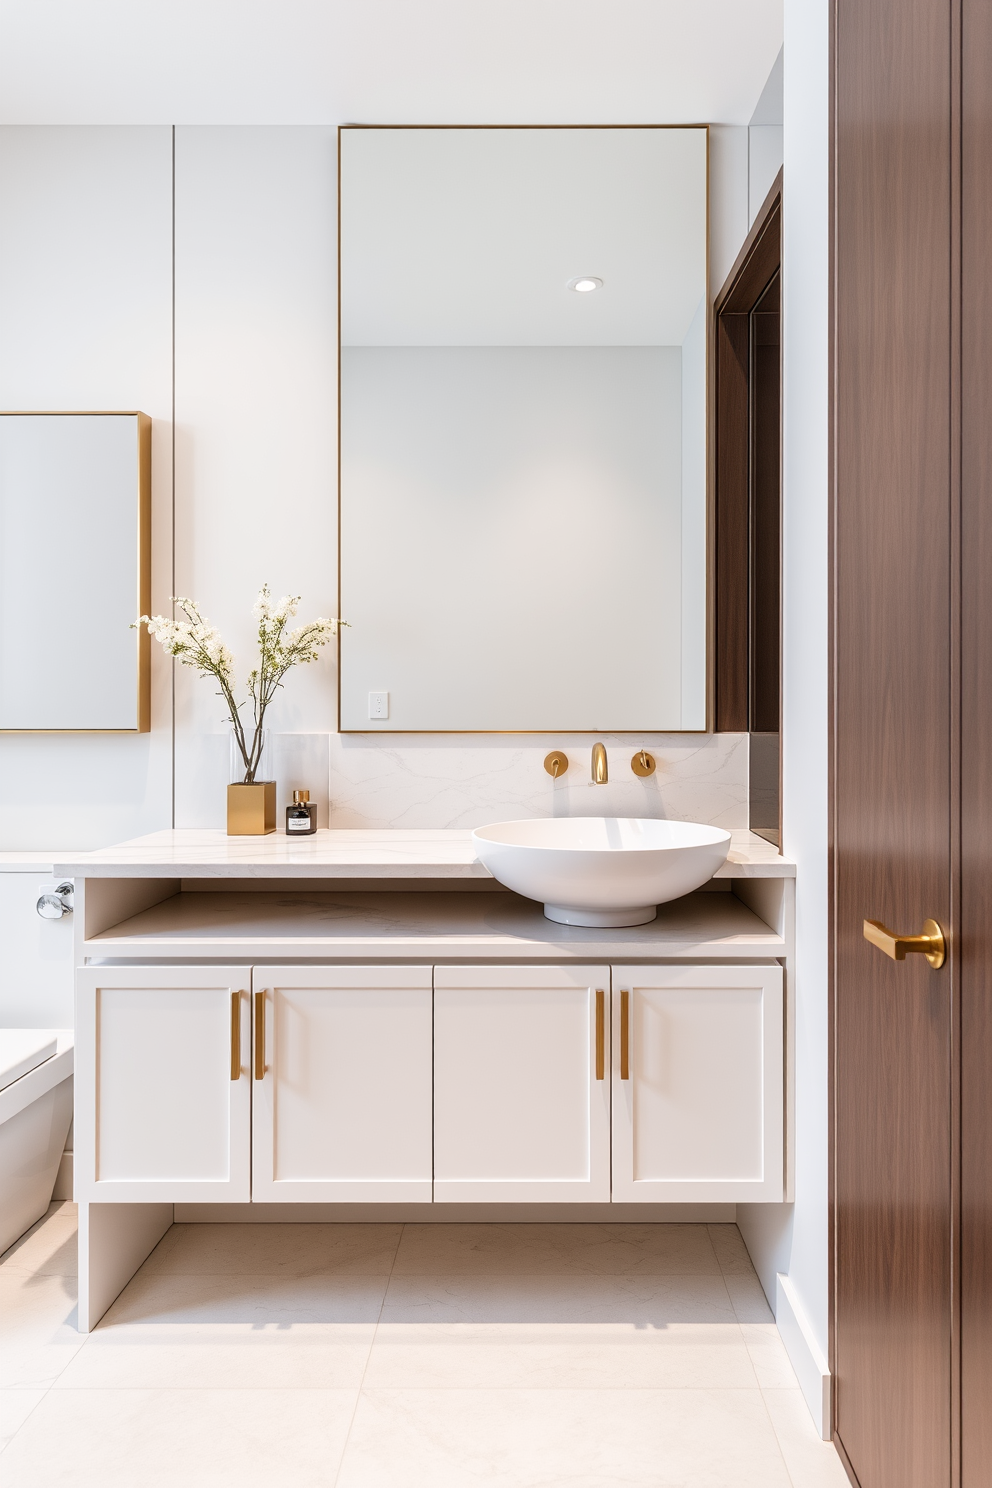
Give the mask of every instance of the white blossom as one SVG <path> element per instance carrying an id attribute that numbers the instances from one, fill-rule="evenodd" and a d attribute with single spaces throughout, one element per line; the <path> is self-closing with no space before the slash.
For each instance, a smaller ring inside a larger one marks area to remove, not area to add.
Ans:
<path id="1" fill-rule="evenodd" d="M 133 629 L 145 625 L 167 653 L 206 676 L 213 676 L 218 682 L 244 763 L 246 784 L 252 782 L 260 760 L 265 712 L 291 666 L 316 661 L 319 649 L 337 635 L 339 627 L 349 622 L 320 617 L 287 633 L 286 623 L 296 615 L 301 596 L 284 596 L 274 604 L 267 583 L 261 589 L 251 612 L 258 622 L 259 663 L 247 675 L 248 700 L 235 702 L 234 658 L 215 627 L 202 616 L 197 603 L 188 597 L 172 596 L 173 601 L 187 618 L 183 621 L 162 616 L 140 616 Z M 250 699 L 253 716 L 250 741 L 240 712 Z"/>

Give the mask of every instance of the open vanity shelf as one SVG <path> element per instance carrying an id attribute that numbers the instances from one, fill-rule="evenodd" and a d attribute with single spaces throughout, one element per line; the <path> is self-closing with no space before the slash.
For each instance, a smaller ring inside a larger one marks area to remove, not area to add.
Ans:
<path id="1" fill-rule="evenodd" d="M 762 840 L 736 833 L 730 858 L 706 888 L 660 907 L 652 924 L 606 929 L 565 926 L 544 918 L 542 906 L 499 887 L 474 856 L 468 832 L 322 832 L 303 845 L 284 838 L 230 839 L 220 833 L 162 833 L 54 867 L 76 883 L 75 1195 L 80 1211 L 80 1327 L 92 1328 L 181 1209 L 187 1218 L 233 1205 L 244 1219 L 263 1206 L 305 1206 L 307 1217 L 431 1212 L 456 1203 L 463 1218 L 520 1205 L 590 1217 L 618 1212 L 660 1215 L 666 1206 L 781 1202 L 793 1193 L 793 867 Z"/>
<path id="2" fill-rule="evenodd" d="M 656 959 L 674 960 L 779 958 L 785 954 L 785 940 L 731 892 L 699 892 L 660 907 L 656 921 L 633 929 L 592 929 L 564 926 L 545 919 L 540 905 L 507 892 L 335 892 L 289 887 L 246 891 L 182 891 L 178 887 L 169 897 L 83 940 L 83 960 L 165 958 L 224 959 L 418 960 L 487 959 L 538 961 Z"/>

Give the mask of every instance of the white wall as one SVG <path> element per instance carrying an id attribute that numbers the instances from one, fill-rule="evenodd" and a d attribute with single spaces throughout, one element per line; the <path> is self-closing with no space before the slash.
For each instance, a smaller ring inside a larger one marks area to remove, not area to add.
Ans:
<path id="1" fill-rule="evenodd" d="M 784 370 L 783 453 L 784 642 L 783 791 L 784 852 L 797 861 L 796 1050 L 796 1199 L 794 1209 L 741 1206 L 738 1222 L 769 1298 L 776 1299 L 776 1273 L 785 1273 L 804 1327 L 783 1330 L 814 1418 L 822 1423 L 818 1374 L 828 1343 L 828 873 L 827 838 L 828 658 L 828 85 L 828 0 L 785 0 L 785 148 L 783 208 L 783 348 Z"/>
<path id="2" fill-rule="evenodd" d="M 169 128 L 49 128 L 0 129 L 0 407 L 10 410 L 141 409 L 153 417 L 153 604 L 164 607 L 171 591 L 172 205 L 172 136 Z M 171 668 L 160 655 L 154 659 L 152 732 L 148 735 L 0 734 L 0 847 L 85 847 L 166 826 L 171 819 Z M 44 563 L 46 524 L 58 522 L 57 511 L 39 512 L 33 561 Z M 78 645 L 79 615 L 64 614 L 65 646 Z"/>
<path id="3" fill-rule="evenodd" d="M 302 616 L 336 612 L 335 132 L 331 126 L 179 129 L 175 130 L 175 579 L 173 575 L 172 417 L 173 134 L 168 128 L 3 128 L 0 136 L 0 405 L 10 408 L 139 407 L 153 416 L 154 610 L 164 611 L 173 592 L 194 594 L 245 660 L 251 640 L 250 605 L 260 582 L 304 594 Z M 175 813 L 173 818 L 172 669 L 155 653 L 151 736 L 0 736 L 0 847 L 88 848 L 164 826 L 223 825 L 230 747 L 221 709 L 207 684 L 185 669 L 176 668 Z M 329 759 L 333 823 L 466 825 L 501 811 L 550 815 L 561 803 L 540 762 L 553 743 L 587 758 L 592 738 L 359 738 L 334 736 L 334 659 L 329 656 L 291 677 L 272 714 L 281 792 L 308 785 L 326 810 Z M 663 763 L 653 810 L 742 826 L 746 821 L 746 751 L 737 735 L 714 740 L 647 735 L 613 746 L 650 747 Z M 711 149 L 711 232 L 728 269 L 746 230 L 746 128 L 712 132 L 739 142 L 733 150 Z M 615 769 L 596 809 L 613 812 L 632 789 Z"/>

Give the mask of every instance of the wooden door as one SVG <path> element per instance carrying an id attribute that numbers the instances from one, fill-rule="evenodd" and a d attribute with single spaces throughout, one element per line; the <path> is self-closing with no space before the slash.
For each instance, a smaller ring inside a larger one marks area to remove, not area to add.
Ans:
<path id="1" fill-rule="evenodd" d="M 783 974 L 780 966 L 670 966 L 613 967 L 612 1076 L 613 1200 L 631 1202 L 780 1202 L 784 1196 Z"/>
<path id="2" fill-rule="evenodd" d="M 283 967 L 254 968 L 253 1200 L 269 1202 L 431 1201 L 432 1193 L 432 980 L 431 967 Z"/>
<path id="3" fill-rule="evenodd" d="M 961 983 L 961 1243 L 961 1463 L 963 1488 L 986 1488 L 992 1477 L 992 1042 L 992 830 L 992 749 L 989 736 L 989 701 L 992 696 L 992 283 L 989 262 L 992 233 L 992 10 L 987 0 L 964 0 L 962 20 L 962 603 L 961 853 L 962 871 L 960 955 Z"/>
<path id="4" fill-rule="evenodd" d="M 434 1109 L 434 1199 L 440 1202 L 518 1201 L 537 1202 L 610 1201 L 610 1165 L 608 967 L 439 967 L 435 968 Z"/>
<path id="5" fill-rule="evenodd" d="M 75 1056 L 75 1197 L 82 1202 L 188 1202 L 247 1201 L 250 1197 L 249 973 L 244 967 L 87 967 L 77 972 Z"/>
<path id="6" fill-rule="evenodd" d="M 951 910 L 953 804 L 953 628 L 954 419 L 952 7 L 940 0 L 834 0 L 833 239 L 833 715 L 831 768 L 833 856 L 833 1348 L 835 1438 L 862 1488 L 938 1488 L 952 1481 L 952 1095 L 954 938 Z M 950 961 L 937 971 L 919 954 L 897 962 L 864 941 L 863 920 L 876 918 L 898 932 L 919 933 L 931 916 L 950 938 Z"/>

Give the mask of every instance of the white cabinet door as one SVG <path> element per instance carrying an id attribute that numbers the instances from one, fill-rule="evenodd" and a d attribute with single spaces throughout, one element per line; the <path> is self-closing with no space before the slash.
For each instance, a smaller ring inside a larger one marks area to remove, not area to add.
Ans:
<path id="1" fill-rule="evenodd" d="M 246 968 L 212 967 L 89 967 L 77 971 L 75 1081 L 75 1196 L 80 1202 L 245 1201 L 250 1198 L 249 972 Z"/>
<path id="2" fill-rule="evenodd" d="M 610 1197 L 608 967 L 439 967 L 435 967 L 434 1100 L 434 1196 L 436 1201 L 608 1201 Z"/>
<path id="3" fill-rule="evenodd" d="M 613 967 L 613 1198 L 617 1201 L 685 1202 L 710 1200 L 720 1202 L 781 1201 L 784 1193 L 783 973 L 779 966 L 667 966 Z"/>
<path id="4" fill-rule="evenodd" d="M 254 1045 L 253 1198 L 259 1201 L 431 1201 L 432 1180 L 432 980 L 431 967 L 284 967 L 254 968 Z"/>

